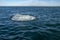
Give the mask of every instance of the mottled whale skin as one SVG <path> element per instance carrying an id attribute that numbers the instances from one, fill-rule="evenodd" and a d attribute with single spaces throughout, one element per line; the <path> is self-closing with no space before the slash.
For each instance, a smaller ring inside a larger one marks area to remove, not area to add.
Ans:
<path id="1" fill-rule="evenodd" d="M 29 21 L 37 19 L 33 16 L 29 15 L 27 15 L 18 14 L 14 15 L 11 19 L 11 20 L 16 21 Z"/>

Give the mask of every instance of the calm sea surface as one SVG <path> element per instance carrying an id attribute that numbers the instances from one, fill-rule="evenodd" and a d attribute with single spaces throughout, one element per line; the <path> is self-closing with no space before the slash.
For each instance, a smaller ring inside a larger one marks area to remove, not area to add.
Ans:
<path id="1" fill-rule="evenodd" d="M 60 7 L 0 7 L 0 40 L 60 40 Z M 15 21 L 11 20 L 12 16 L 16 15 L 14 14 L 20 14 L 31 15 L 36 17 L 36 20 L 30 21 Z"/>

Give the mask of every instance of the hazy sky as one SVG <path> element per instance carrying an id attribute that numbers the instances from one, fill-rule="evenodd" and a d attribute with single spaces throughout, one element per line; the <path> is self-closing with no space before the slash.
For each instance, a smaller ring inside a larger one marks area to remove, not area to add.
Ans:
<path id="1" fill-rule="evenodd" d="M 60 6 L 60 0 L 0 0 L 0 6 Z"/>

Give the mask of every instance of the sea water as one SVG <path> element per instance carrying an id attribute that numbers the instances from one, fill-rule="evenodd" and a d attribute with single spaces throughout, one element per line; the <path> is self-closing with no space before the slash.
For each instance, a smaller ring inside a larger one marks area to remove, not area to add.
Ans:
<path id="1" fill-rule="evenodd" d="M 60 7 L 0 7 L 0 40 L 60 40 Z M 36 20 L 30 21 L 14 21 L 10 19 L 16 14 L 29 15 L 36 17 Z"/>

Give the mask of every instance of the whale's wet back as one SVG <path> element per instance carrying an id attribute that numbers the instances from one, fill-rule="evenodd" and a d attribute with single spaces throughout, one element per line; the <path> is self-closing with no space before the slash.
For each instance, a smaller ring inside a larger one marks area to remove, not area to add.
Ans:
<path id="1" fill-rule="evenodd" d="M 60 40 L 60 7 L 0 7 L 0 40 Z M 14 21 L 10 19 L 17 13 L 24 15 L 31 15 L 37 18 L 35 19 L 37 20 L 29 21 Z"/>
<path id="2" fill-rule="evenodd" d="M 36 19 L 36 17 L 29 15 L 22 15 L 18 13 L 15 14 L 17 15 L 14 15 L 11 19 L 11 20 L 16 21 L 31 21 Z"/>

